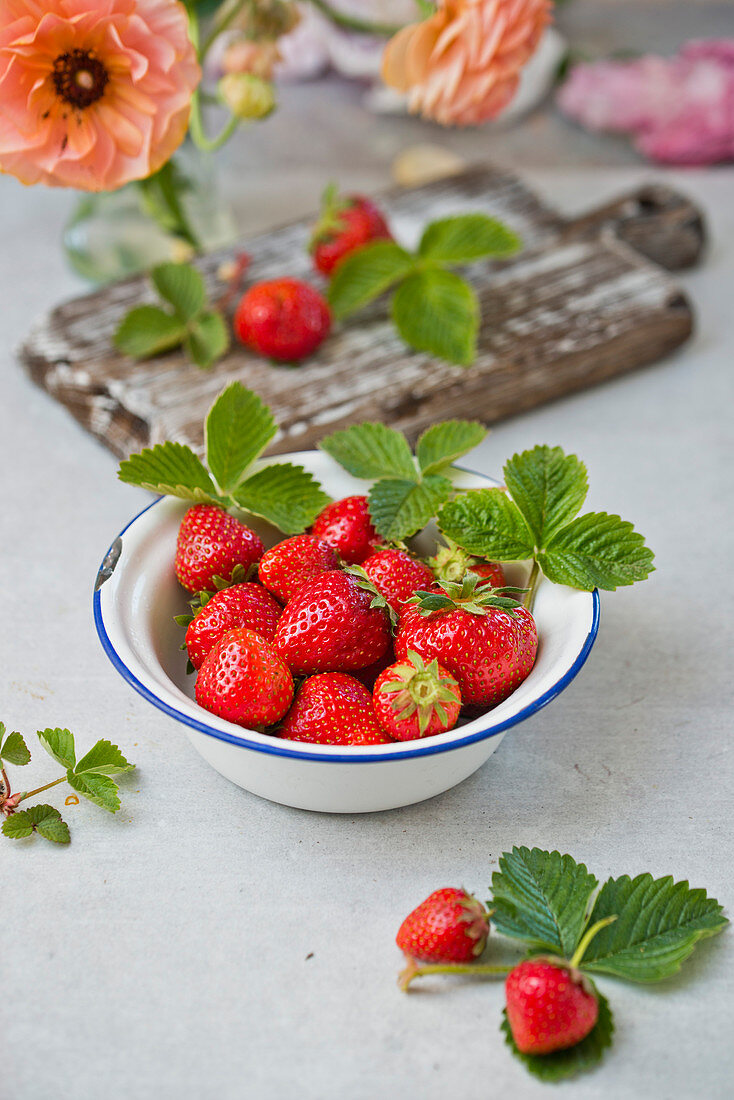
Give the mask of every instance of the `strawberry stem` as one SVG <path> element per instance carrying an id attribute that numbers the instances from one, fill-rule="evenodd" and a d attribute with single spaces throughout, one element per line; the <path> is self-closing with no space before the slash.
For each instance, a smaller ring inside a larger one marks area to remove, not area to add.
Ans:
<path id="1" fill-rule="evenodd" d="M 66 774 L 58 779 L 38 788 L 28 792 L 23 792 L 18 801 L 20 802 L 43 792 L 62 783 L 67 781 L 67 776 Z"/>
<path id="2" fill-rule="evenodd" d="M 540 578 L 540 568 L 537 559 L 534 558 L 528 582 L 527 590 L 523 602 L 523 606 L 532 613 L 537 588 Z"/>
<path id="3" fill-rule="evenodd" d="M 617 915 L 612 915 L 597 922 L 587 930 L 578 945 L 570 961 L 570 967 L 575 970 L 580 964 L 587 948 L 592 940 L 601 929 L 612 923 L 617 919 Z"/>
<path id="4" fill-rule="evenodd" d="M 418 965 L 415 959 L 408 958 L 406 967 L 400 974 L 398 980 L 399 987 L 406 992 L 414 978 L 435 974 L 448 974 L 498 977 L 505 977 L 511 972 L 512 966 L 503 966 L 473 963 L 467 964 L 434 964 Z"/>

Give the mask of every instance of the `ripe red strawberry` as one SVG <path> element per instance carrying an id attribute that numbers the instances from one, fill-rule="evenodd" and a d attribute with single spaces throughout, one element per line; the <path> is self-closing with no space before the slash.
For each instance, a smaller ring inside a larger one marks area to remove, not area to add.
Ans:
<path id="1" fill-rule="evenodd" d="M 334 502 L 326 506 L 315 520 L 311 530 L 312 534 L 332 546 L 347 564 L 360 564 L 370 556 L 375 545 L 379 543 L 379 537 L 370 519 L 367 496 L 351 496 Z"/>
<path id="2" fill-rule="evenodd" d="M 329 277 L 335 268 L 347 255 L 371 241 L 381 239 L 393 239 L 382 213 L 373 202 L 361 195 L 340 195 L 336 187 L 330 186 L 324 193 L 320 218 L 314 229 L 310 244 L 314 267 Z"/>
<path id="3" fill-rule="evenodd" d="M 422 606 L 408 604 L 404 612 L 395 642 L 396 657 L 403 659 L 411 649 L 428 661 L 436 658 L 458 681 L 464 706 L 491 707 L 510 695 L 529 674 L 533 666 L 537 650 L 537 630 L 531 613 L 511 599 L 496 595 L 489 586 L 479 584 L 468 574 L 461 586 L 447 581 L 431 596 L 425 598 Z"/>
<path id="4" fill-rule="evenodd" d="M 376 661 L 362 669 L 356 670 L 352 670 L 352 675 L 364 686 L 372 693 L 376 680 L 385 669 L 396 661 L 393 646 L 391 641 L 384 654 Z"/>
<path id="5" fill-rule="evenodd" d="M 447 544 L 439 547 L 436 554 L 429 563 L 437 580 L 461 583 L 467 572 L 472 571 L 484 580 L 488 580 L 494 588 L 503 588 L 507 584 L 502 564 L 495 562 L 490 562 L 470 554 L 447 536 L 442 536 Z"/>
<path id="6" fill-rule="evenodd" d="M 217 592 L 198 612 L 187 627 L 185 641 L 189 659 L 195 669 L 199 669 L 205 658 L 222 635 L 232 629 L 244 627 L 258 634 L 267 641 L 272 642 L 282 609 L 276 601 L 262 586 L 252 583 L 241 583 Z"/>
<path id="7" fill-rule="evenodd" d="M 287 539 L 273 547 L 265 554 L 259 565 L 259 579 L 266 588 L 283 603 L 287 603 L 306 582 L 326 571 L 339 568 L 340 563 L 337 554 L 329 544 L 312 535 L 304 534 Z"/>
<path id="8" fill-rule="evenodd" d="M 196 681 L 195 692 L 198 704 L 218 716 L 238 725 L 252 728 L 268 726 L 278 721 L 285 715 L 293 699 L 294 686 L 290 672 L 271 644 L 254 632 L 245 628 L 238 628 L 223 634 L 203 662 Z"/>
<path id="9" fill-rule="evenodd" d="M 509 973 L 506 982 L 507 1017 L 515 1043 L 522 1053 L 540 1055 L 574 1046 L 586 1037 L 596 1024 L 598 1016 L 598 1003 L 590 985 L 580 973 L 557 960 L 536 958 L 522 962 Z"/>
<path id="10" fill-rule="evenodd" d="M 456 680 L 435 660 L 426 665 L 418 654 L 409 652 L 406 660 L 389 666 L 376 680 L 373 695 L 375 712 L 382 728 L 396 740 L 405 741 L 444 732 L 455 726 L 461 706 L 461 696 Z"/>
<path id="11" fill-rule="evenodd" d="M 331 315 L 328 304 L 321 294 L 309 284 L 296 278 L 284 277 L 255 284 L 246 291 L 239 303 L 233 321 L 234 330 L 240 341 L 262 355 L 279 361 L 296 362 L 310 355 L 328 336 L 331 326 Z"/>
<path id="12" fill-rule="evenodd" d="M 428 589 L 434 582 L 434 576 L 428 565 L 403 550 L 390 548 L 384 548 L 373 553 L 364 561 L 362 567 L 370 580 L 394 610 L 400 615 L 406 602 L 420 589 Z"/>
<path id="13" fill-rule="evenodd" d="M 296 698 L 279 731 L 279 736 L 291 740 L 333 745 L 363 745 L 389 743 L 391 739 L 380 727 L 375 716 L 370 692 L 354 678 L 343 673 L 331 672 L 312 676 L 305 680 L 299 689 Z"/>
<path id="14" fill-rule="evenodd" d="M 301 675 L 331 671 L 349 671 L 366 667 L 376 661 L 385 653 L 390 643 L 390 629 L 388 615 L 384 607 L 372 606 L 375 592 L 365 591 L 358 580 L 344 572 L 335 570 L 322 574 L 303 586 L 286 606 L 276 631 L 275 648 L 294 674 Z"/>
<path id="15" fill-rule="evenodd" d="M 404 953 L 412 958 L 431 963 L 460 963 L 474 961 L 484 950 L 489 932 L 489 917 L 483 906 L 463 889 L 444 888 L 434 892 L 405 918 L 396 936 L 396 943 Z"/>
<path id="16" fill-rule="evenodd" d="M 235 566 L 241 564 L 246 571 L 253 564 L 259 561 L 264 551 L 263 543 L 255 532 L 216 505 L 199 504 L 189 508 L 183 518 L 178 533 L 175 560 L 175 571 L 179 581 L 188 591 L 194 593 L 215 588 L 214 577 L 219 576 L 228 582 Z"/>

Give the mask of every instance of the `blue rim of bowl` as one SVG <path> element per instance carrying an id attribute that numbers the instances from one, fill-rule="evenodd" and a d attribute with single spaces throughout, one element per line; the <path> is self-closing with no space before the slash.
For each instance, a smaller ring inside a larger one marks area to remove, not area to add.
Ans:
<path id="1" fill-rule="evenodd" d="M 570 669 L 540 697 L 501 723 L 488 729 L 480 730 L 449 743 L 406 743 L 403 751 L 383 756 L 356 752 L 322 755 L 286 746 L 275 737 L 272 745 L 252 741 L 244 737 L 214 728 L 167 703 L 143 684 L 125 663 L 113 645 L 105 627 L 101 607 L 101 588 L 93 592 L 93 608 L 95 628 L 104 651 L 117 671 L 142 697 L 169 716 L 200 733 L 237 746 L 266 754 L 321 763 L 385 763 L 448 752 L 496 736 L 540 711 L 567 687 L 585 664 L 598 633 L 600 614 L 600 598 L 597 588 L 592 593 L 592 622 L 583 646 Z M 103 559 L 103 564 L 113 546 L 139 518 L 166 497 L 159 497 L 130 520 L 113 541 Z M 461 467 L 456 468 L 491 481 L 489 476 Z"/>

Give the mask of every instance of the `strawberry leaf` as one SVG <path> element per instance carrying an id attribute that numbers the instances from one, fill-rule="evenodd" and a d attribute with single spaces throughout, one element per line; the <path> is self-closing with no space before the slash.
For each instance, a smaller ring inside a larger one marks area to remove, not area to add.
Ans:
<path id="1" fill-rule="evenodd" d="M 594 987 L 599 1006 L 597 1023 L 586 1038 L 571 1048 L 544 1055 L 533 1055 L 521 1053 L 516 1046 L 508 1021 L 506 1010 L 504 1010 L 501 1026 L 507 1044 L 514 1054 L 533 1075 L 546 1082 L 551 1082 L 574 1076 L 591 1068 L 600 1062 L 606 1050 L 612 1043 L 614 1028 L 612 1013 L 606 998 Z"/>
<path id="2" fill-rule="evenodd" d="M 77 764 L 74 770 L 77 775 L 92 773 L 102 774 L 110 776 L 134 770 L 135 765 L 128 762 L 118 747 L 107 740 L 102 740 L 97 742 Z"/>
<path id="3" fill-rule="evenodd" d="M 156 306 L 147 304 L 133 308 L 122 319 L 113 335 L 113 343 L 117 349 L 133 358 L 148 358 L 181 345 L 186 335 L 186 326 L 179 318 Z"/>
<path id="4" fill-rule="evenodd" d="M 239 507 L 252 514 L 262 517 L 288 535 L 298 534 L 305 530 L 331 500 L 311 474 L 302 467 L 288 463 L 280 463 L 263 468 L 241 483 L 232 494 L 232 498 Z"/>
<path id="5" fill-rule="evenodd" d="M 186 445 L 168 441 L 133 455 L 119 464 L 118 477 L 122 482 L 140 486 L 156 493 L 170 495 L 198 503 L 223 503 L 208 472 L 194 452 Z"/>
<path id="6" fill-rule="evenodd" d="M 203 310 L 206 300 L 206 294 L 204 281 L 199 271 L 188 264 L 168 262 L 155 266 L 151 272 L 151 279 L 159 295 L 172 306 L 178 318 L 184 322 L 188 322 Z"/>
<path id="7" fill-rule="evenodd" d="M 700 939 L 720 932 L 728 922 L 722 913 L 722 906 L 702 889 L 691 889 L 686 881 L 676 883 L 671 876 L 655 879 L 649 874 L 642 874 L 633 879 L 628 876 L 608 880 L 599 892 L 589 922 L 593 923 L 607 916 L 616 915 L 616 920 L 598 933 L 587 948 L 581 963 L 582 969 L 642 982 L 658 981 L 676 973 Z"/>
<path id="8" fill-rule="evenodd" d="M 2 831 L 5 836 L 15 839 L 24 838 L 36 831 L 45 838 L 55 843 L 68 844 L 70 840 L 69 830 L 67 825 L 61 818 L 60 812 L 50 805 L 40 804 L 18 812 L 10 816 L 3 824 Z"/>
<path id="9" fill-rule="evenodd" d="M 416 264 L 413 256 L 394 242 L 382 240 L 367 244 L 348 255 L 339 263 L 332 276 L 327 295 L 332 312 L 337 319 L 342 319 L 361 308 L 387 290 L 411 271 Z"/>
<path id="10" fill-rule="evenodd" d="M 366 422 L 334 433 L 321 441 L 318 445 L 355 477 L 371 480 L 384 477 L 406 478 L 417 482 L 418 476 L 408 443 L 402 433 L 383 424 Z"/>
<path id="11" fill-rule="evenodd" d="M 412 348 L 462 366 L 468 366 L 474 361 L 479 323 L 479 304 L 475 293 L 471 286 L 457 275 L 438 267 L 431 267 L 413 273 L 407 276 L 395 292 L 391 305 L 393 320 L 403 340 Z"/>
<path id="12" fill-rule="evenodd" d="M 505 481 L 512 498 L 522 513 L 539 547 L 544 546 L 554 533 L 574 519 L 586 498 L 588 483 L 586 467 L 575 455 L 566 455 L 560 447 L 537 446 L 514 456 L 504 465 Z"/>
<path id="13" fill-rule="evenodd" d="M 438 516 L 438 526 L 442 533 L 453 540 L 470 553 L 498 561 L 525 560 L 533 555 L 535 546 L 531 531 L 518 508 L 502 489 L 479 489 L 466 492 L 444 506 Z"/>
<path id="14" fill-rule="evenodd" d="M 0 748 L 0 760 L 18 766 L 25 766 L 31 761 L 31 753 L 22 735 L 18 731 L 14 731 L 7 735 Z M 0 741 L 5 729 L 4 725 L 0 724 Z"/>
<path id="15" fill-rule="evenodd" d="M 383 478 L 372 487 L 369 494 L 369 511 L 374 525 L 379 535 L 388 542 L 401 541 L 415 534 L 429 523 L 442 503 L 446 501 L 452 490 L 452 483 L 442 475 L 430 474 L 417 483 L 413 480 L 394 478 Z"/>
<path id="16" fill-rule="evenodd" d="M 214 309 L 201 314 L 189 324 L 188 334 L 184 342 L 184 348 L 191 361 L 198 367 L 205 370 L 210 368 L 215 362 L 223 356 L 228 349 L 230 342 L 229 331 L 222 315 Z"/>
<path id="17" fill-rule="evenodd" d="M 223 390 L 209 410 L 205 426 L 207 463 L 222 492 L 231 493 L 238 485 L 249 467 L 262 453 L 277 433 L 277 426 L 269 409 L 254 392 L 247 389 L 239 382 L 234 382 Z"/>
<path id="18" fill-rule="evenodd" d="M 117 786 L 113 779 L 106 775 L 93 772 L 88 772 L 81 774 L 69 771 L 66 778 L 73 789 L 92 802 L 111 813 L 116 813 L 119 809 L 121 804 L 119 799 Z"/>
<path id="19" fill-rule="evenodd" d="M 654 556 L 645 544 L 643 536 L 634 530 L 633 525 L 617 516 L 601 512 L 582 515 L 554 534 L 537 558 L 546 576 L 552 581 L 588 591 L 598 588 L 611 590 L 643 580 L 654 570 L 653 562 Z"/>
<path id="20" fill-rule="evenodd" d="M 429 224 L 424 231 L 418 250 L 419 256 L 443 263 L 464 264 L 488 256 L 506 257 L 516 253 L 521 247 L 522 241 L 514 232 L 497 220 L 481 213 L 470 213 L 439 219 Z"/>
<path id="21" fill-rule="evenodd" d="M 586 926 L 586 916 L 590 898 L 598 883 L 594 875 L 589 872 L 584 864 L 579 864 L 568 855 L 523 847 L 514 847 L 511 852 L 504 852 L 499 861 L 499 869 L 492 877 L 492 900 L 489 907 L 494 909 L 493 924 L 499 932 L 526 942 L 534 949 L 551 951 L 570 959 Z"/>
<path id="22" fill-rule="evenodd" d="M 449 420 L 432 425 L 419 438 L 416 447 L 416 455 L 423 475 L 441 472 L 458 458 L 480 444 L 487 435 L 487 430 L 481 423 L 461 420 Z"/>
<path id="23" fill-rule="evenodd" d="M 74 736 L 68 729 L 54 728 L 49 728 L 36 732 L 39 740 L 46 751 L 63 767 L 67 769 L 73 769 L 76 762 Z"/>

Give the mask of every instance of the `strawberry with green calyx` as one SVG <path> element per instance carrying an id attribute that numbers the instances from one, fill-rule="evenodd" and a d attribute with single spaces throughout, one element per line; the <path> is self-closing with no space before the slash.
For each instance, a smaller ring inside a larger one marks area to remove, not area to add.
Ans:
<path id="1" fill-rule="evenodd" d="M 374 713 L 371 693 L 352 676 L 337 671 L 310 676 L 301 685 L 291 708 L 278 731 L 278 736 L 285 739 L 318 744 L 352 746 L 390 743 L 391 739 L 381 728 Z"/>
<path id="2" fill-rule="evenodd" d="M 484 952 L 489 932 L 489 914 L 482 904 L 465 890 L 456 888 L 444 888 L 434 892 L 406 917 L 399 929 L 396 938 L 397 945 L 410 960 L 420 960 L 431 963 L 444 964 L 472 962 Z"/>
<path id="3" fill-rule="evenodd" d="M 399 548 L 383 547 L 373 552 L 362 564 L 362 568 L 370 580 L 398 615 L 402 612 L 404 605 L 420 589 L 425 588 L 433 582 L 433 573 L 426 563 Z"/>
<path id="4" fill-rule="evenodd" d="M 246 570 L 261 559 L 264 549 L 263 543 L 255 532 L 218 506 L 210 504 L 199 504 L 187 509 L 178 531 L 175 560 L 175 570 L 177 578 L 184 588 L 193 593 L 216 588 L 215 577 L 229 581 L 236 566 L 240 565 Z"/>
<path id="5" fill-rule="evenodd" d="M 186 631 L 185 644 L 190 662 L 198 670 L 206 657 L 219 639 L 230 630 L 243 627 L 253 631 L 269 642 L 273 641 L 282 609 L 270 593 L 261 586 L 253 583 L 240 583 L 218 592 L 209 599 L 189 623 Z"/>
<path id="6" fill-rule="evenodd" d="M 355 495 L 328 504 L 316 518 L 312 526 L 311 533 L 333 547 L 347 564 L 360 564 L 369 557 L 375 546 L 381 543 L 378 534 L 371 521 L 367 497 Z"/>
<path id="7" fill-rule="evenodd" d="M 461 582 L 468 571 L 478 574 L 481 579 L 489 581 L 494 588 L 505 588 L 506 580 L 503 568 L 499 563 L 487 561 L 469 553 L 451 539 L 444 535 L 444 545 L 439 546 L 435 555 L 428 563 L 432 570 L 436 579 L 440 582 L 444 581 Z"/>
<path id="8" fill-rule="evenodd" d="M 477 707 L 493 706 L 511 694 L 528 675 L 534 664 L 538 642 L 536 625 L 532 615 L 514 599 L 505 594 L 509 589 L 496 590 L 481 584 L 476 574 L 468 573 L 461 584 L 446 582 L 428 591 L 419 591 L 406 606 L 395 641 L 396 656 L 401 660 L 412 650 L 428 661 L 435 659 L 457 680 L 464 706 Z"/>
<path id="9" fill-rule="evenodd" d="M 292 701 L 294 689 L 291 673 L 272 645 L 252 630 L 237 628 L 224 634 L 205 658 L 198 675 L 195 687 L 196 701 L 200 706 L 221 718 L 248 728 L 261 728 L 274 724 L 285 715 Z"/>
<path id="10" fill-rule="evenodd" d="M 374 708 L 381 726 L 396 740 L 407 741 L 448 731 L 456 725 L 462 702 L 457 681 L 435 659 L 427 665 L 417 653 L 409 651 L 406 661 L 391 665 L 378 677 L 373 691 Z"/>
<path id="11" fill-rule="evenodd" d="M 324 572 L 340 568 L 340 560 L 334 549 L 327 543 L 312 535 L 304 534 L 287 539 L 279 543 L 266 552 L 259 564 L 258 573 L 260 581 L 268 591 L 284 604 L 288 602 L 304 584 Z"/>
<path id="12" fill-rule="evenodd" d="M 274 647 L 295 675 L 307 675 L 322 672 L 347 672 L 366 667 L 380 659 L 389 648 L 391 639 L 389 618 L 386 608 L 374 603 L 382 597 L 365 589 L 359 579 L 338 569 L 323 573 L 305 584 L 288 603 L 278 624 Z"/>
<path id="13" fill-rule="evenodd" d="M 323 192 L 320 218 L 314 228 L 309 245 L 315 268 L 323 274 L 329 276 L 340 262 L 347 256 L 370 241 L 393 238 L 383 216 L 375 204 L 362 195 L 341 195 L 336 185 L 332 184 Z"/>

